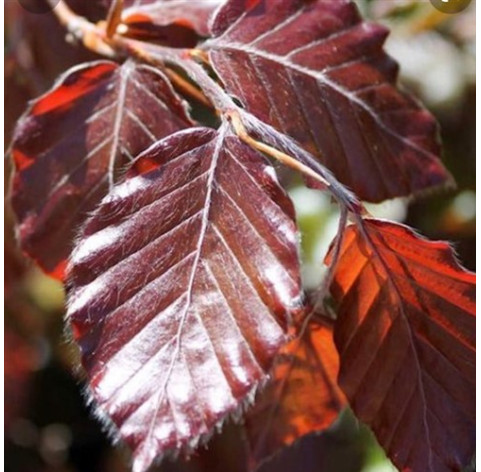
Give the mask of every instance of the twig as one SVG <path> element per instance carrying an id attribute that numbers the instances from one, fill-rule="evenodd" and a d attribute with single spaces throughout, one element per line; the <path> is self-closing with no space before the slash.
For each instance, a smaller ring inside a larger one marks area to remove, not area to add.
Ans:
<path id="1" fill-rule="evenodd" d="M 106 29 L 106 34 L 108 38 L 112 38 L 117 31 L 117 28 L 121 22 L 122 13 L 123 7 L 123 0 L 114 0 L 109 10 L 107 18 Z"/>
<path id="2" fill-rule="evenodd" d="M 86 19 L 74 13 L 63 0 L 59 0 L 58 4 L 55 0 L 48 0 L 52 7 L 54 13 L 60 22 L 72 36 L 83 43 L 85 47 L 99 54 L 109 57 L 116 57 L 116 52 L 107 42 L 107 37 L 105 29 L 93 24 Z"/>
<path id="3" fill-rule="evenodd" d="M 48 0 L 49 3 L 54 13 L 57 17 L 61 24 L 68 29 L 70 25 L 82 17 L 80 17 L 73 12 L 63 0 L 58 1 L 54 0 Z"/>
<path id="4" fill-rule="evenodd" d="M 285 165 L 307 176 L 320 183 L 322 187 L 328 189 L 342 206 L 353 212 L 360 212 L 363 208 L 356 199 L 350 198 L 346 191 L 340 192 L 338 188 L 340 184 L 334 179 L 323 175 L 299 160 L 269 145 L 255 139 L 248 133 L 241 119 L 238 107 L 221 86 L 210 77 L 204 67 L 197 63 L 195 59 L 208 63 L 208 58 L 205 52 L 197 49 L 186 49 L 182 50 L 159 46 L 150 52 L 141 42 L 123 37 L 117 33 L 120 20 L 123 0 L 116 0 L 109 12 L 108 20 L 95 25 L 77 15 L 65 4 L 64 0 L 60 0 L 53 10 L 55 14 L 68 31 L 84 43 L 86 47 L 100 54 L 112 57 L 122 54 L 133 56 L 146 63 L 161 68 L 166 74 L 176 88 L 203 104 L 215 110 L 231 121 L 233 127 L 239 138 L 253 148 L 270 156 Z M 199 89 L 167 65 L 171 64 L 181 68 L 199 87 Z M 57 0 L 48 0 L 53 7 Z"/>
<path id="5" fill-rule="evenodd" d="M 179 74 L 170 68 L 165 67 L 164 63 L 155 58 L 147 51 L 138 45 L 136 41 L 129 41 L 116 34 L 121 18 L 123 4 L 123 0 L 116 0 L 112 5 L 109 11 L 107 21 L 101 23 L 103 27 L 91 23 L 87 20 L 75 14 L 62 0 L 57 4 L 55 0 L 49 0 L 55 14 L 61 23 L 74 37 L 83 42 L 86 47 L 100 54 L 110 57 L 115 56 L 117 51 L 125 52 L 135 56 L 142 61 L 162 67 L 165 73 L 177 89 L 208 107 L 212 107 L 212 103 L 208 99 L 202 92 Z"/>
<path id="6" fill-rule="evenodd" d="M 209 60 L 207 52 L 203 50 L 199 49 L 193 49 L 189 50 L 189 56 L 195 59 L 199 59 L 202 63 L 209 64 Z"/>
<path id="7" fill-rule="evenodd" d="M 212 103 L 208 99 L 202 92 L 201 90 L 197 88 L 179 74 L 170 68 L 166 67 L 164 70 L 165 73 L 177 89 L 196 100 L 205 106 L 210 108 L 214 108 Z"/>
<path id="8" fill-rule="evenodd" d="M 256 140 L 248 134 L 237 111 L 231 111 L 226 113 L 230 120 L 235 131 L 241 140 L 250 146 L 272 157 L 285 165 L 310 177 L 316 180 L 328 189 L 331 184 L 316 172 L 296 159 L 271 146 Z"/>

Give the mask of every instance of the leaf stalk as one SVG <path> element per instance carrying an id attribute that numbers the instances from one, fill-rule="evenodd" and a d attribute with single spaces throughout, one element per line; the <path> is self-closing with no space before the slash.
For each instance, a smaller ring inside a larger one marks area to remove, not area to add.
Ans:
<path id="1" fill-rule="evenodd" d="M 229 111 L 227 116 L 240 139 L 253 148 L 264 153 L 277 160 L 283 164 L 293 169 L 314 179 L 320 183 L 326 188 L 330 188 L 330 183 L 316 172 L 296 159 L 271 146 L 256 140 L 248 134 L 237 111 Z"/>

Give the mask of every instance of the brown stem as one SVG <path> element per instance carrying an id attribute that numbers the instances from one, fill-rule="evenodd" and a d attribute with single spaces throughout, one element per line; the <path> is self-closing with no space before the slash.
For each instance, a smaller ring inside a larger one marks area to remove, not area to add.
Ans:
<path id="1" fill-rule="evenodd" d="M 48 0 L 52 6 L 55 14 L 68 31 L 78 39 L 82 41 L 85 46 L 97 53 L 110 57 L 117 56 L 121 54 L 135 57 L 144 62 L 161 68 L 166 74 L 176 88 L 207 106 L 213 108 L 230 120 L 239 138 L 253 148 L 268 155 L 289 167 L 315 180 L 331 192 L 341 205 L 350 211 L 360 213 L 362 208 L 358 201 L 350 197 L 345 189 L 341 193 L 337 187 L 343 187 L 334 180 L 324 176 L 299 160 L 265 143 L 258 141 L 249 135 L 242 121 L 236 105 L 222 87 L 212 79 L 204 68 L 193 59 L 208 63 L 208 58 L 205 52 L 197 49 L 185 50 L 177 50 L 159 46 L 155 49 L 156 55 L 149 51 L 141 42 L 122 37 L 117 32 L 121 14 L 122 0 L 116 0 L 111 9 L 107 20 L 96 25 L 77 15 L 67 6 L 64 0 Z M 181 67 L 200 88 L 196 87 L 167 65 Z"/>
<path id="2" fill-rule="evenodd" d="M 229 118 L 236 133 L 240 139 L 250 146 L 268 155 L 289 167 L 320 182 L 324 186 L 329 189 L 330 183 L 325 180 L 322 176 L 307 166 L 296 159 L 264 143 L 257 141 L 248 134 L 237 111 L 232 111 L 227 113 L 228 118 Z"/>
<path id="3" fill-rule="evenodd" d="M 106 41 L 107 37 L 105 29 L 91 23 L 86 19 L 74 13 L 63 0 L 60 0 L 58 3 L 53 0 L 48 1 L 52 5 L 54 13 L 61 23 L 73 37 L 82 42 L 85 47 L 101 55 L 109 57 L 116 57 L 116 52 Z"/>
<path id="4" fill-rule="evenodd" d="M 170 55 L 166 51 L 165 62 L 171 64 L 182 69 L 191 79 L 194 82 L 198 85 L 209 102 L 211 107 L 217 110 L 217 114 L 228 114 L 228 112 L 233 110 L 237 107 L 222 87 L 210 77 L 206 69 L 199 64 L 190 57 L 190 50 L 186 50 L 181 56 L 177 55 Z"/>
<path id="5" fill-rule="evenodd" d="M 202 92 L 201 90 L 197 88 L 179 74 L 173 70 L 169 68 L 165 68 L 164 71 L 174 86 L 175 87 L 184 94 L 189 96 L 196 100 L 200 103 L 209 108 L 213 108 L 212 104 Z"/>
<path id="6" fill-rule="evenodd" d="M 194 59 L 198 59 L 202 62 L 206 64 L 209 64 L 209 60 L 207 52 L 203 50 L 199 49 L 191 49 L 189 52 L 190 57 Z"/>
<path id="7" fill-rule="evenodd" d="M 163 68 L 165 73 L 169 78 L 175 87 L 183 93 L 191 97 L 204 105 L 212 108 L 212 104 L 202 92 L 188 81 L 172 69 L 166 68 L 162 62 L 151 57 L 145 49 L 135 46 L 134 42 L 128 41 L 121 37 L 116 35 L 117 28 L 120 22 L 123 4 L 123 0 L 116 0 L 112 5 L 109 11 L 108 17 L 106 22 L 102 22 L 102 26 L 92 24 L 87 20 L 75 14 L 63 0 L 58 1 L 58 5 L 55 0 L 48 0 L 52 6 L 55 14 L 63 26 L 89 49 L 100 54 L 112 57 L 116 55 L 116 51 L 126 52 L 148 63 L 152 63 Z"/>
<path id="8" fill-rule="evenodd" d="M 201 90 L 191 83 L 170 67 L 165 64 L 170 63 L 178 66 L 178 62 L 172 59 L 179 54 L 185 54 L 188 58 L 189 50 L 181 52 L 177 50 L 175 55 L 170 48 L 158 46 L 157 52 L 162 51 L 162 54 L 157 57 L 152 54 L 144 47 L 140 41 L 127 39 L 115 34 L 115 36 L 109 39 L 109 43 L 114 47 L 135 58 L 153 66 L 161 68 L 168 77 L 173 85 L 182 93 L 194 99 L 205 106 L 211 108 L 215 108 L 212 103 Z"/>
<path id="9" fill-rule="evenodd" d="M 116 33 L 118 25 L 121 23 L 122 12 L 124 4 L 123 0 L 114 0 L 109 10 L 107 18 L 106 29 L 106 34 L 108 38 L 112 38 L 115 33 Z"/>
<path id="10" fill-rule="evenodd" d="M 54 13 L 57 17 L 61 24 L 67 28 L 80 17 L 74 13 L 64 1 L 64 0 L 57 1 L 55 0 L 48 0 L 48 1 L 52 8 Z"/>

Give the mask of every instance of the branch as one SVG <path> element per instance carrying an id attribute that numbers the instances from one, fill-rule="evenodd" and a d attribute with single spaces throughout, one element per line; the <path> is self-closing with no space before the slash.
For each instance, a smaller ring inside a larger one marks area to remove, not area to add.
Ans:
<path id="1" fill-rule="evenodd" d="M 195 86 L 185 79 L 179 74 L 170 68 L 166 67 L 164 71 L 174 86 L 180 91 L 186 95 L 188 95 L 200 103 L 209 108 L 214 108 L 213 105 L 203 93 L 200 89 L 196 88 Z"/>
<path id="2" fill-rule="evenodd" d="M 123 0 L 114 0 L 112 3 L 107 16 L 106 25 L 106 34 L 108 38 L 112 38 L 116 32 L 118 27 L 121 22 L 122 12 L 124 4 L 123 5 Z"/>
<path id="3" fill-rule="evenodd" d="M 87 48 L 99 54 L 112 58 L 117 56 L 121 53 L 133 56 L 142 61 L 162 68 L 164 72 L 178 90 L 208 107 L 212 107 L 212 104 L 201 91 L 172 69 L 166 68 L 164 62 L 157 59 L 136 41 L 126 39 L 116 33 L 121 20 L 123 0 L 116 0 L 110 8 L 106 22 L 101 22 L 96 25 L 91 23 L 86 19 L 74 13 L 64 1 L 48 0 L 52 7 L 54 13 L 60 22 L 67 30 L 71 34 Z M 159 46 L 158 50 L 163 50 L 172 52 L 170 48 L 163 48 Z"/>
<path id="4" fill-rule="evenodd" d="M 257 149 L 262 151 L 287 165 L 320 184 L 319 187 L 313 187 L 320 189 L 324 188 L 328 190 L 341 207 L 346 209 L 349 213 L 362 215 L 366 212 L 363 206 L 356 196 L 337 180 L 332 173 L 319 163 L 311 154 L 300 147 L 288 136 L 281 133 L 274 128 L 238 107 L 234 104 L 234 113 L 240 123 L 236 132 L 240 132 L 244 136 L 244 140 Z M 249 132 L 260 135 L 263 142 L 260 142 L 249 134 Z M 226 114 L 233 115 L 232 110 Z M 268 141 L 270 145 L 263 144 Z"/>
<path id="5" fill-rule="evenodd" d="M 203 66 L 197 63 L 196 59 L 206 64 L 208 59 L 204 52 L 197 49 L 176 49 L 157 45 L 150 47 L 141 42 L 123 37 L 117 33 L 121 15 L 122 0 L 116 0 L 112 5 L 107 20 L 94 25 L 84 18 L 77 15 L 61 0 L 54 6 L 57 0 L 49 0 L 55 14 L 68 31 L 88 48 L 97 53 L 111 57 L 122 55 L 132 56 L 148 64 L 161 68 L 178 90 L 205 105 L 215 109 L 219 115 L 222 115 L 231 121 L 233 127 L 239 138 L 253 148 L 266 154 L 317 182 L 321 189 L 326 188 L 347 212 L 361 214 L 364 210 L 357 198 L 335 179 L 333 175 L 328 171 L 309 154 L 301 149 L 294 143 L 289 143 L 288 150 L 295 149 L 294 157 L 273 146 L 257 140 L 249 134 L 241 118 L 241 114 L 245 119 L 256 120 L 253 116 L 247 114 L 237 106 L 226 92 L 209 74 Z M 181 68 L 199 87 L 198 89 L 174 70 L 168 64 Z M 277 130 L 272 130 L 272 135 L 278 136 Z M 263 127 L 269 127 L 264 122 Z"/>
<path id="6" fill-rule="evenodd" d="M 56 0 L 48 0 L 48 2 L 52 8 L 52 10 L 58 19 L 61 24 L 69 30 L 69 26 L 80 18 L 83 19 L 74 13 L 63 0 L 58 1 Z"/>
<path id="7" fill-rule="evenodd" d="M 217 110 L 219 114 L 227 114 L 231 111 L 237 109 L 237 106 L 231 98 L 219 84 L 211 78 L 205 69 L 199 64 L 192 59 L 191 50 L 185 50 L 181 58 L 179 55 L 170 55 L 169 57 L 167 50 L 165 53 L 164 59 L 166 63 L 171 63 L 185 71 L 190 78 L 196 83 L 197 83 L 213 107 Z"/>
<path id="8" fill-rule="evenodd" d="M 82 42 L 85 47 L 101 55 L 112 58 L 116 56 L 116 51 L 106 42 L 108 40 L 105 29 L 90 22 L 86 19 L 74 13 L 64 1 L 48 0 L 52 8 L 53 13 L 55 14 L 59 21 L 75 39 Z"/>

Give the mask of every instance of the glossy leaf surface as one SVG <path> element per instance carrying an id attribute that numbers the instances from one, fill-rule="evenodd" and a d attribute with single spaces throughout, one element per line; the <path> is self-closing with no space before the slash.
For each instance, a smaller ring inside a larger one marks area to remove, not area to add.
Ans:
<path id="1" fill-rule="evenodd" d="M 153 68 L 128 62 L 120 66 L 112 62 L 105 61 L 82 65 L 67 72 L 51 90 L 35 101 L 17 124 L 12 145 L 12 152 L 16 169 L 13 181 L 12 202 L 19 224 L 20 241 L 23 248 L 48 273 L 61 279 L 76 230 L 83 220 L 112 186 L 128 163 L 141 151 L 159 139 L 191 124 L 184 106 L 162 74 Z"/>
<path id="2" fill-rule="evenodd" d="M 263 461 L 267 459 L 283 447 L 288 446 L 301 437 L 310 433 L 322 431 L 330 426 L 346 403 L 344 395 L 337 386 L 337 376 L 339 368 L 339 361 L 337 351 L 334 345 L 332 325 L 327 321 L 311 321 L 306 331 L 299 337 L 289 342 L 280 352 L 274 366 L 270 383 L 257 399 L 253 408 L 249 410 L 246 416 L 246 432 L 250 447 L 250 465 L 253 470 Z"/>
<path id="3" fill-rule="evenodd" d="M 357 416 L 370 426 L 394 463 L 401 470 L 439 472 L 458 470 L 468 464 L 474 452 L 475 425 L 475 275 L 459 267 L 450 247 L 445 242 L 429 242 L 402 225 L 376 220 L 364 220 L 364 230 L 351 226 L 347 230 L 332 289 L 333 296 L 341 303 L 335 330 L 335 342 L 340 354 L 341 364 L 339 382 Z"/>
<path id="4" fill-rule="evenodd" d="M 139 158 L 133 170 L 139 174 L 118 185 L 103 201 L 84 229 L 72 259 L 69 280 L 70 289 L 68 315 L 89 376 L 92 392 L 100 411 L 113 420 L 121 436 L 133 450 L 135 471 L 144 471 L 157 455 L 189 451 L 229 414 L 239 409 L 266 377 L 274 356 L 285 341 L 290 318 L 301 308 L 302 298 L 298 265 L 296 224 L 291 201 L 279 185 L 274 172 L 262 156 L 245 145 L 224 125 L 218 130 L 197 128 L 177 133 L 159 142 Z"/>
<path id="5" fill-rule="evenodd" d="M 305 149 L 314 155 L 361 199 L 377 201 L 418 192 L 447 182 L 451 178 L 438 159 L 440 150 L 436 135 L 437 129 L 434 118 L 413 99 L 396 89 L 397 65 L 382 49 L 387 32 L 384 27 L 362 21 L 354 4 L 346 0 L 327 1 L 277 0 L 231 0 L 217 12 L 213 26 L 214 39 L 207 42 L 205 48 L 216 71 L 230 93 L 238 97 L 245 107 L 258 118 L 293 138 Z"/>

